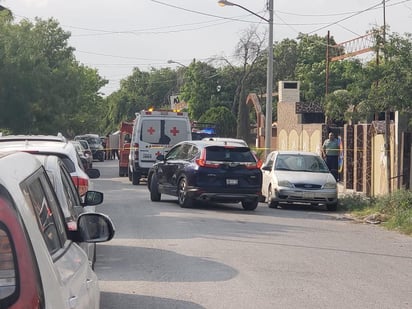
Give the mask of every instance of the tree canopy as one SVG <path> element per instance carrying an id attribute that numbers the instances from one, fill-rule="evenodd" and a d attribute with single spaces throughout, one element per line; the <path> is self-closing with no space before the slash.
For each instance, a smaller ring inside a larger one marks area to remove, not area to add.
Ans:
<path id="1" fill-rule="evenodd" d="M 9 16 L 1 15 L 0 24 L 0 52 L 2 56 L 0 60 L 0 110 L 0 128 L 4 128 L 14 133 L 53 134 L 60 132 L 68 136 L 87 131 L 99 131 L 100 123 L 99 119 L 104 111 L 102 106 L 103 100 L 97 91 L 108 82 L 98 75 L 96 70 L 82 65 L 77 62 L 73 53 L 74 49 L 68 45 L 69 33 L 62 30 L 59 26 L 58 22 L 52 19 L 46 20 L 37 19 L 35 23 L 24 20 L 17 24 L 13 24 Z"/>
<path id="2" fill-rule="evenodd" d="M 79 63 L 74 56 L 74 48 L 68 44 L 70 33 L 62 29 L 55 19 L 14 22 L 11 12 L 0 8 L 0 103 L 0 127 L 2 132 L 54 134 L 61 132 L 69 137 L 80 133 L 91 132 L 102 134 L 117 130 L 120 122 L 132 120 L 136 112 L 150 108 L 171 108 L 171 95 L 179 95 L 181 102 L 185 102 L 192 121 L 213 121 L 220 125 L 220 131 L 229 137 L 237 137 L 248 140 L 255 117 L 245 101 L 248 94 L 254 92 L 260 96 L 266 93 L 267 49 L 264 45 L 265 35 L 259 34 L 253 27 L 246 29 L 239 39 L 232 60 L 218 58 L 208 62 L 193 60 L 188 67 L 168 68 L 151 68 L 148 72 L 136 67 L 120 84 L 120 88 L 104 99 L 99 91 L 108 82 L 99 75 L 97 70 Z M 368 119 L 375 113 L 390 109 L 411 112 L 412 92 L 412 34 L 401 35 L 394 33 L 386 35 L 385 43 L 380 31 L 375 31 L 377 60 L 366 62 L 354 57 L 331 63 L 329 68 L 328 91 L 326 95 L 326 67 L 325 50 L 328 44 L 335 44 L 333 37 L 329 42 L 326 36 L 301 34 L 295 39 L 286 39 L 273 43 L 275 92 L 278 81 L 296 80 L 301 82 L 301 101 L 316 102 L 323 105 L 326 116 L 333 121 L 341 122 Z M 273 97 L 273 119 L 276 119 L 277 98 Z"/>

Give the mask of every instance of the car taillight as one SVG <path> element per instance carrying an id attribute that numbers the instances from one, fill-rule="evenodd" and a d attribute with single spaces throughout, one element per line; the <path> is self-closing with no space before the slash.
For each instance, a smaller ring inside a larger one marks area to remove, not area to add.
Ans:
<path id="1" fill-rule="evenodd" d="M 74 183 L 78 190 L 80 196 L 81 196 L 85 195 L 88 190 L 89 183 L 88 179 L 76 176 L 72 176 L 72 179 Z"/>
<path id="2" fill-rule="evenodd" d="M 220 164 L 212 161 L 207 161 L 206 158 L 206 149 L 202 149 L 202 151 L 199 159 L 196 159 L 195 161 L 198 166 L 212 168 L 219 168 L 220 166 Z"/>
<path id="3" fill-rule="evenodd" d="M 138 143 L 134 143 L 133 146 L 135 148 L 134 155 L 134 160 L 138 161 L 139 157 L 139 145 Z"/>
<path id="4" fill-rule="evenodd" d="M 260 160 L 256 161 L 258 162 L 252 163 L 252 162 L 245 164 L 245 167 L 248 169 L 260 169 L 260 168 L 262 165 L 262 161 Z"/>
<path id="5" fill-rule="evenodd" d="M 10 203 L 6 200 L 0 198 L 0 294 L 0 308 L 9 308 L 13 309 L 26 308 L 33 308 L 40 309 L 44 308 L 44 302 L 41 281 L 34 255 L 26 233 L 21 221 Z"/>

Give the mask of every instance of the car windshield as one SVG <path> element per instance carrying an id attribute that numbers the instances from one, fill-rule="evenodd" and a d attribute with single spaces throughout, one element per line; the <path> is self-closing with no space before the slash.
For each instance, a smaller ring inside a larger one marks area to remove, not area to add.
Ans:
<path id="1" fill-rule="evenodd" d="M 94 137 L 87 137 L 87 142 L 91 145 L 96 145 L 101 144 L 101 142 L 100 138 Z"/>
<path id="2" fill-rule="evenodd" d="M 313 155 L 293 154 L 281 154 L 277 156 L 275 166 L 275 170 L 281 170 L 301 172 L 318 172 L 325 173 L 329 172 L 327 165 L 321 157 Z"/>
<path id="3" fill-rule="evenodd" d="M 248 147 L 227 147 L 215 146 L 207 147 L 206 160 L 211 161 L 236 162 L 256 162 L 255 158 Z"/>

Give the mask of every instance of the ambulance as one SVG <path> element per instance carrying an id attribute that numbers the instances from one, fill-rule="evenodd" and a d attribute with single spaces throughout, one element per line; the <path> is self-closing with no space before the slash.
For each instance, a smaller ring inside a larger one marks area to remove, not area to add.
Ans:
<path id="1" fill-rule="evenodd" d="M 176 144 L 182 141 L 191 140 L 191 128 L 188 113 L 184 112 L 168 110 L 143 110 L 139 113 L 136 113 L 136 119 L 134 120 L 133 129 L 130 146 L 128 176 L 133 185 L 138 185 L 142 178 L 146 178 L 149 170 L 156 161 L 156 157 L 162 154 L 166 154 L 169 149 Z"/>

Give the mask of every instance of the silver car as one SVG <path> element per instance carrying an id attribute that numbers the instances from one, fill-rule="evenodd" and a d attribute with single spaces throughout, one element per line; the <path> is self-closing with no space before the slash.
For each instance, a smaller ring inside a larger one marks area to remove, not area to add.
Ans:
<path id="1" fill-rule="evenodd" d="M 262 193 L 270 208 L 275 208 L 281 203 L 292 203 L 317 205 L 321 204 L 326 206 L 328 210 L 333 211 L 337 209 L 338 200 L 337 185 L 336 180 L 330 172 L 325 162 L 318 154 L 310 152 L 294 151 L 273 151 L 268 156 L 265 162 L 261 168 L 263 176 Z"/>

